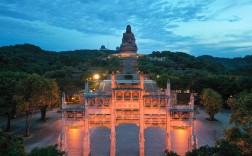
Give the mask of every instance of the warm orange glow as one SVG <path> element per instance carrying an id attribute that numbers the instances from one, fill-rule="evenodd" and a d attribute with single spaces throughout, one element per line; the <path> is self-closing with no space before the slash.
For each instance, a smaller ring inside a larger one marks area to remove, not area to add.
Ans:
<path id="1" fill-rule="evenodd" d="M 100 77 L 100 75 L 98 74 L 94 74 L 93 78 L 96 80 L 98 80 Z"/>
<path id="2" fill-rule="evenodd" d="M 82 142 L 83 136 L 82 137 L 82 132 L 81 128 L 77 128 L 79 127 L 75 124 L 74 124 L 69 128 L 71 129 L 68 129 L 66 134 L 67 136 L 67 145 L 70 150 L 71 148 L 71 152 L 76 153 L 80 153 L 81 150 L 82 152 L 82 148 L 83 148 L 81 143 L 79 142 Z M 76 127 L 74 128 L 71 127 Z"/>
<path id="3" fill-rule="evenodd" d="M 72 129 L 78 129 L 78 126 L 74 124 L 73 124 L 71 128 Z"/>
<path id="4" fill-rule="evenodd" d="M 172 149 L 178 153 L 178 154 L 182 155 L 186 154 L 185 153 L 188 149 L 188 139 L 189 137 L 188 128 L 184 127 L 186 126 L 180 125 L 175 127 L 174 127 L 172 131 L 173 135 L 172 133 L 172 141 L 173 139 L 172 145 Z"/>

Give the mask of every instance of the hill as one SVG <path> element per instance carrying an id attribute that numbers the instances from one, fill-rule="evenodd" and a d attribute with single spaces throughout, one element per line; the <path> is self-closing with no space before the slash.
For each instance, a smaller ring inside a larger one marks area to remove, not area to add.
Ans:
<path id="1" fill-rule="evenodd" d="M 206 55 L 197 57 L 181 52 L 175 52 L 165 51 L 161 52 L 155 51 L 150 54 L 140 58 L 138 61 L 139 70 L 151 75 L 158 83 L 161 88 L 165 88 L 167 79 L 171 80 L 173 89 L 175 90 L 196 92 L 199 93 L 205 88 L 212 88 L 222 94 L 225 100 L 232 95 L 244 90 L 251 90 L 252 86 L 252 57 L 251 55 L 241 58 L 221 58 L 209 56 Z M 79 50 L 58 52 L 46 51 L 37 46 L 26 44 L 21 45 L 9 46 L 0 47 L 0 71 L 21 71 L 29 73 L 37 73 L 49 78 L 55 78 L 62 91 L 70 90 L 83 89 L 84 80 L 91 78 L 94 73 L 100 73 L 105 78 L 110 71 L 117 71 L 120 67 L 120 59 L 115 57 L 109 58 L 107 57 L 111 54 L 117 53 L 119 51 L 107 50 L 103 51 L 97 50 Z"/>
<path id="2" fill-rule="evenodd" d="M 118 70 L 120 64 L 119 59 L 113 58 L 107 58 L 108 55 L 115 53 L 117 53 L 117 51 L 108 50 L 104 51 L 96 50 L 81 50 L 58 52 L 46 51 L 37 46 L 28 44 L 21 45 L 9 46 L 0 47 L 0 71 L 20 71 L 30 73 L 37 73 L 45 76 L 51 78 L 56 78 L 59 85 L 62 90 L 67 90 L 82 89 L 83 85 L 83 81 L 92 76 L 93 72 L 97 72 L 101 74 L 105 71 Z"/>

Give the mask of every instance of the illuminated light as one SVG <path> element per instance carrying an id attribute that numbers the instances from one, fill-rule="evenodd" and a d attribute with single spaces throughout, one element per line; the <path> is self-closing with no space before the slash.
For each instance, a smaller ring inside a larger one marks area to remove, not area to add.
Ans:
<path id="1" fill-rule="evenodd" d="M 157 75 L 157 79 L 158 78 L 161 76 Z"/>
<path id="2" fill-rule="evenodd" d="M 78 126 L 75 124 L 73 124 L 71 128 L 72 129 L 78 129 Z"/>
<path id="3" fill-rule="evenodd" d="M 100 76 L 99 74 L 94 74 L 93 78 L 97 80 L 101 77 Z"/>
<path id="4" fill-rule="evenodd" d="M 176 126 L 172 126 L 176 129 L 182 129 L 180 130 L 186 129 L 186 126 L 182 125 L 178 125 Z"/>

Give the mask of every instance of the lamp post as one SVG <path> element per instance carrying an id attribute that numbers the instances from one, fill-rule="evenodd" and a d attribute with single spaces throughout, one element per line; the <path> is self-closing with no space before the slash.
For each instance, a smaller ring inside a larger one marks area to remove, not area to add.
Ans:
<path id="1" fill-rule="evenodd" d="M 89 82 L 91 91 L 89 92 L 93 92 L 95 89 L 96 88 L 98 87 L 99 83 L 100 75 L 99 74 L 95 74 L 92 76 L 93 77 L 89 79 Z"/>
<path id="2" fill-rule="evenodd" d="M 94 80 L 96 80 L 100 79 L 100 75 L 98 74 L 94 74 L 93 77 Z"/>

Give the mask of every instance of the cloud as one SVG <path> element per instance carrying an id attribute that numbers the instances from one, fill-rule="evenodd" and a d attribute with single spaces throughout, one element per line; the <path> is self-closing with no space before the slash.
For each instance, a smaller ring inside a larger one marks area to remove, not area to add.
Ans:
<path id="1" fill-rule="evenodd" d="M 252 4 L 250 0 L 237 1 L 221 0 L 200 0 L 196 1 L 180 0 L 169 1 L 167 0 L 137 0 L 133 2 L 114 0 L 109 1 L 105 0 L 99 0 L 95 1 L 91 0 L 63 0 L 65 1 L 57 0 L 53 1 L 45 0 L 38 0 L 34 1 L 30 0 L 17 1 L 13 0 L 4 0 L 0 2 L 0 37 L 6 39 L 5 42 L 1 40 L 0 45 L 6 45 L 27 42 L 35 44 L 47 49 L 52 50 L 89 49 L 98 49 L 102 44 L 112 49 L 120 45 L 122 34 L 125 30 L 126 25 L 130 24 L 135 35 L 138 47 L 140 53 L 149 53 L 155 50 L 185 51 L 191 54 L 196 55 L 211 54 L 215 56 L 227 56 L 222 54 L 238 55 L 243 56 L 249 52 L 252 41 L 251 34 L 249 33 L 252 29 L 252 18 L 248 13 L 252 8 Z"/>

